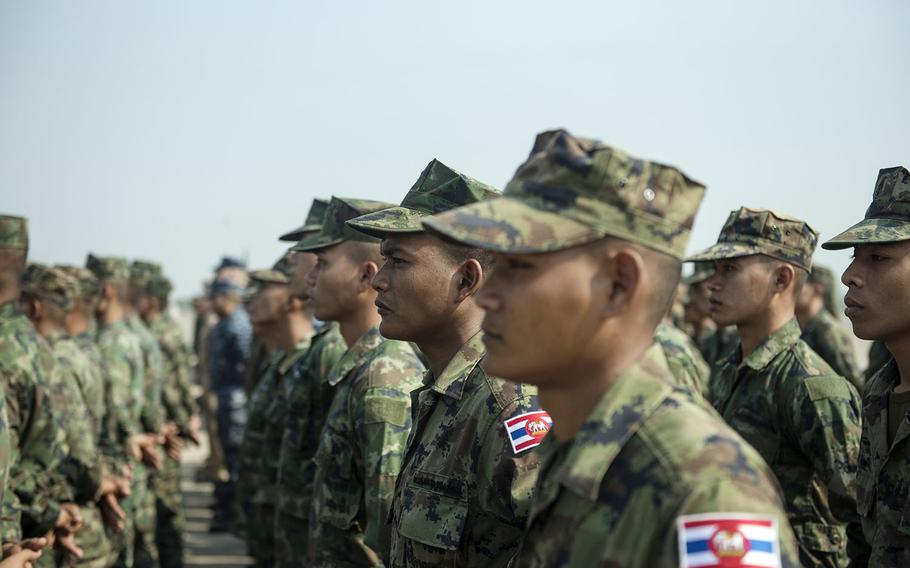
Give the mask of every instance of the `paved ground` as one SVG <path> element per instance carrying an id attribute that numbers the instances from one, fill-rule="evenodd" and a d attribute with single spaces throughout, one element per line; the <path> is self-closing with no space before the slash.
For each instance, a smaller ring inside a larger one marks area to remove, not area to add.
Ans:
<path id="1" fill-rule="evenodd" d="M 208 533 L 208 527 L 211 516 L 210 506 L 212 498 L 213 485 L 209 483 L 200 483 L 195 481 L 195 472 L 202 464 L 208 452 L 205 442 L 201 448 L 191 448 L 185 454 L 182 466 L 182 483 L 184 511 L 186 516 L 186 538 L 187 553 L 185 558 L 187 567 L 214 567 L 235 568 L 251 566 L 251 559 L 245 555 L 245 547 L 239 539 L 227 533 Z"/>

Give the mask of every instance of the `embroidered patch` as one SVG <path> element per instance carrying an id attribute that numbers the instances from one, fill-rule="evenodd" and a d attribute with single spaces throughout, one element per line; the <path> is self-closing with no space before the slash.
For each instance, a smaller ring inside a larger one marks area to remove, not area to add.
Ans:
<path id="1" fill-rule="evenodd" d="M 552 425 L 552 421 L 548 413 L 544 411 L 535 411 L 522 414 L 516 417 L 504 421 L 504 425 L 509 435 L 513 450 L 516 455 L 525 450 L 538 446 L 546 435 Z"/>
<path id="2" fill-rule="evenodd" d="M 680 568 L 777 568 L 781 566 L 777 522 L 773 517 L 743 513 L 708 513 L 678 517 L 677 523 L 680 563 Z"/>

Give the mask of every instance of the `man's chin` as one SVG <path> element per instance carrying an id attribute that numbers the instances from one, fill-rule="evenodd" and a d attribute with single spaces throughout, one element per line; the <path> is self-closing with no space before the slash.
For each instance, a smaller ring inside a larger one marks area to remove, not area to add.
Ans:
<path id="1" fill-rule="evenodd" d="M 384 338 L 405 341 L 410 341 L 419 342 L 419 338 L 413 337 L 413 334 L 409 334 L 407 329 L 403 329 L 394 319 L 387 316 L 383 316 L 379 328 L 380 333 Z"/>

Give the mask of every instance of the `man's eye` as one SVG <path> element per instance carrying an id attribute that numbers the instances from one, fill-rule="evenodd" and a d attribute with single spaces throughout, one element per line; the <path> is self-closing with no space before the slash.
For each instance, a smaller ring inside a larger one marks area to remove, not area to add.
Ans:
<path id="1" fill-rule="evenodd" d="M 517 270 L 522 269 L 526 269 L 533 268 L 531 264 L 520 260 L 514 259 L 509 259 L 507 262 L 508 267 L 511 269 L 515 269 Z"/>
<path id="2" fill-rule="evenodd" d="M 889 259 L 888 258 L 888 257 L 882 255 L 876 254 L 872 254 L 871 253 L 870 258 L 873 262 L 881 262 Z"/>

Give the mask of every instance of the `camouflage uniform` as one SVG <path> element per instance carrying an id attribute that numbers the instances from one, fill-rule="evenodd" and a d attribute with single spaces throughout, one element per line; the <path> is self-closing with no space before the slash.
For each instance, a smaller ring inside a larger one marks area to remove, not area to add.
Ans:
<path id="1" fill-rule="evenodd" d="M 901 567 L 910 565 L 910 454 L 910 414 L 904 417 L 890 445 L 888 443 L 888 415 L 889 399 L 895 386 L 899 384 L 901 377 L 895 361 L 888 354 L 888 362 L 874 374 L 866 384 L 863 396 L 863 427 L 856 480 L 858 510 L 861 517 L 864 537 L 857 537 L 852 543 L 866 552 L 857 564 L 887 567 Z M 824 249 L 834 250 L 871 244 L 910 240 L 910 172 L 901 166 L 879 170 L 872 200 L 863 220 L 822 245 Z"/>
<path id="2" fill-rule="evenodd" d="M 525 414 L 539 412 L 535 386 L 513 384 L 486 374 L 481 365 L 485 352 L 480 332 L 465 343 L 436 377 L 428 370 L 421 388 L 412 394 L 415 421 L 396 486 L 390 519 L 393 528 L 390 566 L 506 566 L 515 554 L 527 515 L 537 472 L 538 459 L 532 444 L 515 451 L 505 422 Z M 372 213 L 349 222 L 349 226 L 375 237 L 423 232 L 422 220 L 434 214 L 500 196 L 500 191 L 433 160 L 428 164 L 398 207 Z"/>
<path id="3" fill-rule="evenodd" d="M 719 328 L 712 322 L 704 327 L 693 339 L 694 343 L 704 359 L 710 371 L 716 364 L 733 350 L 739 341 L 735 327 Z"/>
<path id="4" fill-rule="evenodd" d="M 304 535 L 309 535 L 309 520 L 315 475 L 315 455 L 327 413 L 336 389 L 325 380 L 329 372 L 341 358 L 347 349 L 336 323 L 327 323 L 312 339 L 310 347 L 302 357 L 294 361 L 287 374 L 279 394 L 286 408 L 287 418 L 280 444 L 276 482 L 277 501 L 274 528 L 276 566 L 283 568 L 301 566 L 307 556 L 307 539 Z"/>
<path id="5" fill-rule="evenodd" d="M 707 397 L 710 374 L 710 369 L 689 337 L 677 327 L 667 322 L 663 322 L 657 326 L 654 341 L 661 346 L 671 371 L 672 376 L 676 378 L 681 386 L 687 387 L 703 397 Z"/>
<path id="6" fill-rule="evenodd" d="M 740 347 L 718 363 L 712 381 L 711 401 L 728 423 L 756 448 L 774 472 L 783 490 L 788 515 L 800 545 L 800 563 L 804 566 L 842 566 L 856 552 L 847 548 L 847 533 L 860 531 L 853 485 L 861 430 L 859 397 L 854 388 L 801 340 L 799 326 L 795 318 L 775 331 L 745 358 Z M 786 262 L 809 271 L 818 234 L 804 222 L 769 211 L 742 208 L 730 214 L 717 244 L 690 258 L 700 260 L 712 260 L 760 254 Z"/>
<path id="7" fill-rule="evenodd" d="M 863 388 L 863 376 L 859 371 L 855 358 L 852 336 L 837 319 L 823 308 L 802 327 L 801 339 L 830 365 L 836 373 L 846 378 L 861 392 Z"/>
<path id="8" fill-rule="evenodd" d="M 541 471 L 517 562 L 517 566 L 685 566 L 698 547 L 708 550 L 719 541 L 727 553 L 745 558 L 743 527 L 759 519 L 765 529 L 768 565 L 782 556 L 784 566 L 796 566 L 795 545 L 772 476 L 757 454 L 713 413 L 695 401 L 690 389 L 673 386 L 680 380 L 670 374 L 662 350 L 653 344 L 603 395 L 573 439 L 562 444 L 549 435 L 540 447 Z M 681 259 L 704 188 L 672 167 L 633 158 L 622 151 L 560 130 L 540 134 L 528 160 L 520 167 L 501 198 L 463 207 L 424 220 L 424 225 L 463 243 L 512 254 L 553 252 L 608 236 L 637 243 Z M 690 539 L 710 526 L 712 531 L 696 540 Z M 698 522 L 703 523 L 698 532 L 688 528 Z"/>

